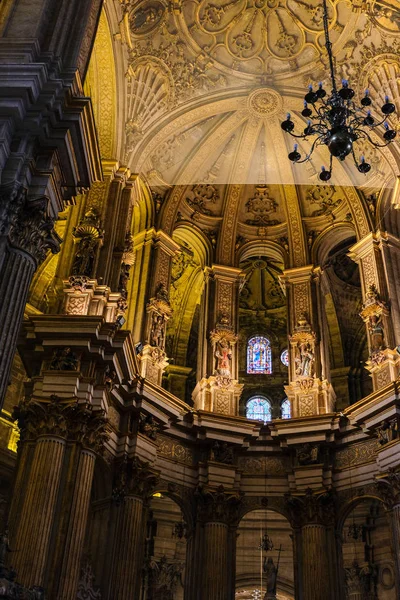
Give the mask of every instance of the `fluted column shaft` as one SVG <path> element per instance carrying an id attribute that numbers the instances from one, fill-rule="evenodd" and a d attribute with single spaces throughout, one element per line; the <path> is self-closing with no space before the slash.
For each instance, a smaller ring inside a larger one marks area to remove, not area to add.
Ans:
<path id="1" fill-rule="evenodd" d="M 20 522 L 12 546 L 15 550 L 13 557 L 13 566 L 17 571 L 19 580 L 27 587 L 35 585 L 44 585 L 45 569 L 56 505 L 66 444 L 65 440 L 59 437 L 43 436 L 37 440 L 25 495 Z"/>
<path id="2" fill-rule="evenodd" d="M 204 526 L 204 560 L 202 569 L 203 575 L 202 596 L 203 600 L 229 600 L 229 554 L 228 550 L 229 546 L 229 528 L 227 524 L 220 522 L 207 522 Z"/>
<path id="3" fill-rule="evenodd" d="M 393 556 L 395 565 L 396 585 L 397 594 L 399 597 L 400 591 L 400 504 L 395 504 L 391 511 L 391 526 L 392 536 L 393 542 L 394 556 Z"/>
<path id="4" fill-rule="evenodd" d="M 9 381 L 11 367 L 15 352 L 17 336 L 20 328 L 30 286 L 36 266 L 32 257 L 22 251 L 8 247 L 5 239 L 0 239 L 0 404 L 2 405 Z"/>
<path id="5" fill-rule="evenodd" d="M 124 501 L 118 508 L 117 525 L 115 534 L 112 571 L 110 579 L 110 585 L 108 595 L 109 600 L 121 600 L 138 599 L 140 590 L 141 580 L 141 571 L 143 564 L 144 538 L 145 521 L 143 517 L 144 513 L 144 507 L 143 498 L 131 495 L 125 497 Z"/>
<path id="6" fill-rule="evenodd" d="M 80 572 L 80 567 L 87 521 L 94 470 L 95 462 L 95 455 L 92 451 L 84 449 L 80 454 L 79 462 L 72 501 L 71 510 L 62 566 L 58 596 L 58 600 L 75 600 L 76 596 Z"/>
<path id="7" fill-rule="evenodd" d="M 327 541 L 326 531 L 324 526 L 318 523 L 311 523 L 302 526 L 302 581 L 303 593 L 302 600 L 327 600 L 331 598 L 330 581 L 330 577 L 326 545 Z"/>

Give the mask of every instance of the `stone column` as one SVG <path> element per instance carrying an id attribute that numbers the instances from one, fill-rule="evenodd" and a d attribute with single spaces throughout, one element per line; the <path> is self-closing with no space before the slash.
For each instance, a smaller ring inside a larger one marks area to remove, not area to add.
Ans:
<path id="1" fill-rule="evenodd" d="M 315 494 L 309 488 L 304 496 L 287 496 L 287 506 L 292 518 L 293 525 L 298 534 L 296 549 L 296 553 L 301 556 L 298 574 L 302 600 L 339 600 L 335 590 L 332 585 L 333 579 L 338 577 L 336 563 L 330 560 L 332 553 L 331 545 L 335 541 L 330 538 L 333 534 L 334 510 L 333 498 L 330 493 Z"/>
<path id="2" fill-rule="evenodd" d="M 11 546 L 19 549 L 12 558 L 12 563 L 18 574 L 19 579 L 25 586 L 38 585 L 44 586 L 46 573 L 45 569 L 54 519 L 62 469 L 66 446 L 67 428 L 67 421 L 63 412 L 63 407 L 54 401 L 46 405 L 36 402 L 29 402 L 21 405 L 18 412 L 19 423 L 22 430 L 21 439 L 24 443 L 28 436 L 37 438 L 31 464 L 31 469 L 26 475 L 27 479 L 25 483 L 24 498 L 19 517 L 13 514 L 13 506 L 10 511 L 11 523 L 13 528 L 10 532 Z M 28 424 L 29 429 L 25 429 Z"/>
<path id="3" fill-rule="evenodd" d="M 94 471 L 96 455 L 103 450 L 103 443 L 105 436 L 105 421 L 102 412 L 93 413 L 88 406 L 83 405 L 76 413 L 80 423 L 74 423 L 77 428 L 83 422 L 77 442 L 83 446 L 78 453 L 78 462 L 77 469 L 74 475 L 75 483 L 71 501 L 67 532 L 63 546 L 63 555 L 57 600 L 69 600 L 75 598 L 80 574 L 81 561 L 84 544 Z"/>
<path id="4" fill-rule="evenodd" d="M 199 339 L 200 347 L 198 382 L 193 394 L 196 408 L 222 414 L 235 415 L 239 413 L 239 400 L 244 385 L 238 384 L 238 353 L 237 349 L 238 311 L 238 302 L 240 275 L 240 269 L 219 265 L 213 265 L 212 270 L 206 273 L 207 283 L 204 295 L 204 301 L 207 306 L 203 308 L 203 312 L 206 316 L 207 320 L 203 325 Z"/>
<path id="5" fill-rule="evenodd" d="M 26 400 L 18 407 L 17 414 L 22 435 L 21 459 L 18 466 L 25 481 L 17 473 L 16 487 L 10 514 L 10 530 L 12 547 L 18 548 L 9 560 L 18 573 L 18 579 L 27 586 L 38 585 L 45 587 L 52 597 L 65 600 L 75 598 L 77 589 L 94 470 L 95 454 L 102 448 L 106 435 L 103 411 L 94 410 L 91 405 L 68 400 L 64 401 L 52 395 L 51 399 Z M 61 498 L 60 487 L 63 474 L 65 479 Z M 15 494 L 24 496 L 22 503 Z M 31 461 L 27 460 L 30 450 L 32 454 Z"/>
<path id="6" fill-rule="evenodd" d="M 307 416 L 330 413 L 334 411 L 336 398 L 332 387 L 323 368 L 323 353 L 324 345 L 319 342 L 322 334 L 318 317 L 318 311 L 315 305 L 313 289 L 315 282 L 313 278 L 313 266 L 306 266 L 284 271 L 282 281 L 286 284 L 289 312 L 288 318 L 289 322 L 290 340 L 289 354 L 290 358 L 289 371 L 289 384 L 285 389 L 292 406 L 292 417 Z"/>
<path id="7" fill-rule="evenodd" d="M 204 540 L 205 548 L 203 568 L 204 574 L 202 585 L 203 589 L 203 596 L 204 600 L 226 600 L 228 597 L 229 577 L 228 560 L 228 541 L 229 529 L 227 523 L 217 522 L 207 522 L 204 526 Z"/>
<path id="8" fill-rule="evenodd" d="M 303 557 L 302 566 L 303 570 L 302 574 L 303 592 L 303 596 L 304 600 L 325 600 L 331 597 L 329 570 L 328 569 L 327 543 L 325 527 L 321 524 L 315 523 L 310 523 L 302 527 L 302 553 Z"/>
<path id="9" fill-rule="evenodd" d="M 139 598 L 141 584 L 144 553 L 144 540 L 146 523 L 145 514 L 145 501 L 157 479 L 155 473 L 149 469 L 149 465 L 136 458 L 125 458 L 117 467 L 113 496 L 116 503 L 116 513 L 117 511 L 112 558 L 112 563 L 108 596 L 108 600 L 125 600 L 129 598 Z"/>
<path id="10" fill-rule="evenodd" d="M 234 589 L 232 589 L 232 582 L 234 578 L 232 573 L 235 569 L 234 559 L 234 548 L 230 541 L 230 529 L 236 521 L 237 513 L 240 503 L 240 499 L 237 493 L 225 492 L 224 487 L 220 486 L 217 490 L 200 489 L 197 494 L 199 522 L 203 524 L 203 564 L 200 576 L 201 600 L 232 600 L 234 596 Z"/>
<path id="11" fill-rule="evenodd" d="M 48 248 L 53 252 L 58 252 L 60 240 L 53 230 L 55 220 L 48 215 L 48 199 L 44 197 L 33 199 L 28 198 L 26 190 L 16 182 L 8 185 L 0 186 L 0 406 L 2 405 L 9 380 L 10 371 L 16 345 L 16 341 L 25 308 L 29 287 L 34 273 L 38 265 L 45 259 Z"/>
<path id="12" fill-rule="evenodd" d="M 367 367 L 371 374 L 373 382 L 374 390 L 378 390 L 387 385 L 398 377 L 400 366 L 400 358 L 395 348 L 399 343 L 396 319 L 392 319 L 389 302 L 387 273 L 389 273 L 388 264 L 384 267 L 382 247 L 383 234 L 379 231 L 375 233 L 370 233 L 351 248 L 349 256 L 359 265 L 361 278 L 363 298 L 364 302 L 360 315 L 366 325 L 369 348 L 369 359 Z M 395 289 L 391 281 L 391 292 Z"/>
<path id="13" fill-rule="evenodd" d="M 390 470 L 387 474 L 381 475 L 376 477 L 376 485 L 379 492 L 383 498 L 390 521 L 393 544 L 393 557 L 395 568 L 396 586 L 397 596 L 400 597 L 400 472 L 395 472 Z"/>

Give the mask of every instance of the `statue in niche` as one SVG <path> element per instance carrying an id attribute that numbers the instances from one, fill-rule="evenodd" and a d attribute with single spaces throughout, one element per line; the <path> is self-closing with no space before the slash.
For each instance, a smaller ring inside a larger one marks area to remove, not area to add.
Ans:
<path id="1" fill-rule="evenodd" d="M 161 349 L 164 349 L 165 343 L 165 320 L 164 316 L 156 313 L 154 313 L 152 319 L 152 324 L 150 336 L 150 345 L 155 346 Z"/>
<path id="2" fill-rule="evenodd" d="M 380 314 L 376 314 L 369 317 L 368 327 L 370 335 L 371 347 L 371 352 L 377 352 L 385 348 L 384 339 L 384 330 L 382 324 L 382 317 Z"/>
<path id="3" fill-rule="evenodd" d="M 96 238 L 88 237 L 84 237 L 79 241 L 72 267 L 72 275 L 78 275 L 92 277 L 96 251 L 96 248 L 98 244 L 98 240 Z"/>
<path id="4" fill-rule="evenodd" d="M 278 567 L 274 563 L 272 557 L 266 557 L 265 555 L 263 565 L 263 570 L 266 576 L 267 590 L 263 600 L 271 600 L 276 598 L 277 577 L 278 571 Z"/>
<path id="5" fill-rule="evenodd" d="M 298 347 L 298 356 L 294 359 L 297 366 L 296 371 L 296 375 L 307 377 L 313 377 L 313 367 L 315 359 L 315 355 L 312 346 L 310 342 L 301 342 Z"/>
<path id="6" fill-rule="evenodd" d="M 215 355 L 217 362 L 217 366 L 216 370 L 217 374 L 225 378 L 231 378 L 231 367 L 232 351 L 229 342 L 223 338 L 217 342 L 216 346 Z"/>
<path id="7" fill-rule="evenodd" d="M 77 370 L 78 363 L 78 359 L 69 346 L 68 348 L 59 349 L 54 352 L 50 365 L 50 370 L 64 370 L 73 371 Z"/>

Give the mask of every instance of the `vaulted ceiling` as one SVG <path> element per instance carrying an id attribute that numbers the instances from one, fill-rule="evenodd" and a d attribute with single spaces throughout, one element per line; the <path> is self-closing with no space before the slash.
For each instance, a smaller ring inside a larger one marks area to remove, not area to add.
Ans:
<path id="1" fill-rule="evenodd" d="M 145 175 L 151 185 L 186 185 L 196 183 L 251 184 L 314 184 L 322 164 L 327 164 L 327 154 L 321 149 L 309 164 L 292 166 L 286 158 L 293 144 L 281 131 L 280 124 L 287 111 L 291 112 L 298 129 L 304 129 L 302 98 L 308 83 L 328 82 L 324 44 L 321 0 L 240 0 L 231 2 L 224 0 L 185 0 L 170 2 L 159 0 L 113 0 L 118 8 L 118 40 L 126 53 L 126 65 L 121 116 L 124 121 L 124 157 L 134 171 Z M 395 1 L 328 0 L 330 15 L 330 29 L 338 75 L 348 77 L 359 95 L 368 87 L 378 107 L 383 104 L 385 91 L 400 105 L 399 20 Z M 335 185 L 365 185 L 378 188 L 396 174 L 395 157 L 398 150 L 394 147 L 380 151 L 360 148 L 374 167 L 368 178 L 359 174 L 351 163 L 335 164 Z M 306 153 L 308 142 L 299 149 Z"/>

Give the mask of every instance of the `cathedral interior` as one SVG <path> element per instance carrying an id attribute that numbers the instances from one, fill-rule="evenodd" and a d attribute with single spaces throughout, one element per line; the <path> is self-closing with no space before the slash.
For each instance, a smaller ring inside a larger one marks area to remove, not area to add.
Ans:
<path id="1" fill-rule="evenodd" d="M 396 600 L 400 599 L 400 182 L 400 50 L 400 1 L 386 0 L 0 0 L 0 486 L 0 598 L 71 600 Z M 318 101 L 332 109 L 318 109 L 321 122 L 345 104 L 345 118 L 354 114 L 346 158 L 327 142 L 312 144 L 311 108 Z M 304 130 L 293 149 L 291 134 Z M 373 124 L 370 134 L 356 133 Z"/>

